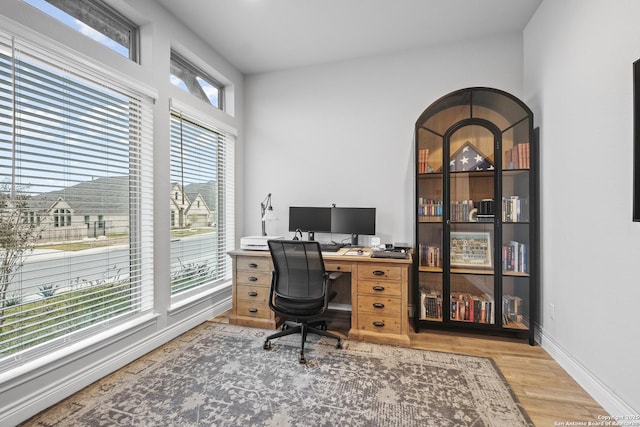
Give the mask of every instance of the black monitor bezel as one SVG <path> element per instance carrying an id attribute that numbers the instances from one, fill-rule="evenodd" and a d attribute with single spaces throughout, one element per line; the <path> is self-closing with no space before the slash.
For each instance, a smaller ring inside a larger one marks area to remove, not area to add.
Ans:
<path id="1" fill-rule="evenodd" d="M 289 231 L 293 232 L 299 230 L 303 232 L 331 233 L 331 208 L 329 207 L 296 206 L 289 206 Z M 327 222 L 324 226 L 320 225 L 321 226 L 310 225 L 299 227 L 300 223 L 292 224 L 292 212 L 295 210 L 303 210 L 316 211 L 316 213 L 320 213 L 322 211 L 326 211 L 327 217 Z"/>
<path id="2" fill-rule="evenodd" d="M 338 234 L 365 235 L 376 235 L 376 207 L 333 207 L 331 214 L 331 232 Z M 335 218 L 340 215 L 350 215 L 359 220 L 357 221 L 352 220 L 349 225 L 342 226 L 335 221 Z M 363 219 L 369 219 L 369 222 L 365 223 Z M 372 218 L 365 218 L 365 216 L 372 216 Z"/>

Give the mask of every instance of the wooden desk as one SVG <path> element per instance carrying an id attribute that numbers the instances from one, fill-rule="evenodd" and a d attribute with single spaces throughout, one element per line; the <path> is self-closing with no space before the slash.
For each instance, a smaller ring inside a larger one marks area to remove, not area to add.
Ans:
<path id="1" fill-rule="evenodd" d="M 326 271 L 351 273 L 351 328 L 347 337 L 351 339 L 405 346 L 409 346 L 408 327 L 408 300 L 410 267 L 412 263 L 411 257 L 404 259 L 371 258 L 367 255 L 355 255 L 353 249 L 344 248 L 334 253 L 323 253 Z M 275 328 L 279 326 L 280 320 L 268 306 L 268 297 L 273 266 L 269 251 L 258 251 L 236 250 L 229 253 L 233 261 L 233 305 L 230 323 L 254 327 Z M 371 253 L 370 248 L 362 250 Z"/>

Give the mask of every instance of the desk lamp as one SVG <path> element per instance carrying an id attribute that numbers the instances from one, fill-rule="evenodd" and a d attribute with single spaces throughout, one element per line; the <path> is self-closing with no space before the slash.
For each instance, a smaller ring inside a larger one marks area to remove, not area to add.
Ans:
<path id="1" fill-rule="evenodd" d="M 273 213 L 273 208 L 271 204 L 271 192 L 266 197 L 261 203 L 261 212 L 262 232 L 262 236 L 267 236 L 266 229 L 266 221 L 272 219 Z"/>

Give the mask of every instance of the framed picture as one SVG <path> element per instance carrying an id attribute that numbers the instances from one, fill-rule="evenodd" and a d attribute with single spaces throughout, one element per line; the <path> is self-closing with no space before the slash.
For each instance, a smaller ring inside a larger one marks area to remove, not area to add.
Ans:
<path id="1" fill-rule="evenodd" d="M 489 232 L 451 232 L 450 237 L 450 263 L 452 267 L 473 267 L 492 268 L 492 252 Z"/>

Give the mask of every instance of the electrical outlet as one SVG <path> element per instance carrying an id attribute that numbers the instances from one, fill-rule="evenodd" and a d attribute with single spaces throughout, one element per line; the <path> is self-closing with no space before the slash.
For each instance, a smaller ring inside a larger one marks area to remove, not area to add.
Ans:
<path id="1" fill-rule="evenodd" d="M 551 320 L 555 320 L 555 305 L 552 303 L 549 304 L 550 312 L 550 316 Z"/>

